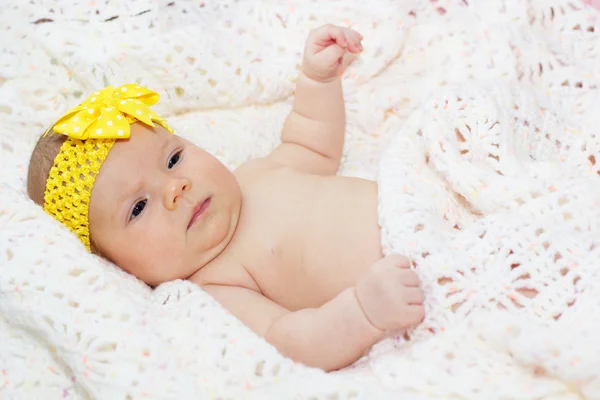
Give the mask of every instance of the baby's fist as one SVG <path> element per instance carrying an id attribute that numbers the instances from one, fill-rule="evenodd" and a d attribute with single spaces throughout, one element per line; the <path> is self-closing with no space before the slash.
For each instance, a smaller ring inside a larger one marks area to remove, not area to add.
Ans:
<path id="1" fill-rule="evenodd" d="M 397 255 L 389 255 L 376 262 L 371 268 L 369 272 L 356 283 L 356 295 L 366 317 L 376 328 L 383 330 L 394 330 L 405 329 L 421 322 L 424 317 L 424 309 L 423 304 L 424 296 L 419 286 L 420 282 L 416 273 L 410 269 L 410 261 L 405 257 Z"/>
<path id="2" fill-rule="evenodd" d="M 305 47 L 302 69 L 305 75 L 314 80 L 324 82 L 332 80 L 340 75 L 345 67 L 344 62 L 344 56 L 349 52 L 355 54 L 359 54 L 363 49 L 361 42 L 363 38 L 360 34 L 352 29 L 326 24 L 310 32 Z"/>

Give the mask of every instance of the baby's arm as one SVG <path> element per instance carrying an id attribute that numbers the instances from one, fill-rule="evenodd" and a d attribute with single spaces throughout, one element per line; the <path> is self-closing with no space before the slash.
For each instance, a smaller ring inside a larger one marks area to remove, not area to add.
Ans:
<path id="1" fill-rule="evenodd" d="M 348 365 L 359 358 L 369 347 L 383 336 L 383 331 L 372 326 L 363 313 L 352 288 L 346 289 L 336 297 L 319 308 L 304 309 L 292 312 L 252 290 L 240 287 L 224 286 L 205 286 L 204 289 L 252 330 L 276 347 L 282 354 L 306 365 L 323 369 L 328 371 L 335 370 Z"/>
<path id="2" fill-rule="evenodd" d="M 252 330 L 276 347 L 282 354 L 306 365 L 330 371 L 345 367 L 359 358 L 370 346 L 383 337 L 384 331 L 389 330 L 403 329 L 420 322 L 423 317 L 423 297 L 416 274 L 410 270 L 408 259 L 396 256 L 388 256 L 374 264 L 370 271 L 358 281 L 355 287 L 348 288 L 331 300 L 320 307 L 291 312 L 255 291 L 241 287 L 210 285 L 203 286 L 204 289 Z"/>
<path id="3" fill-rule="evenodd" d="M 352 30 L 331 25 L 326 25 L 311 32 L 307 40 L 301 73 L 298 77 L 293 107 L 284 124 L 282 135 L 282 143 L 270 156 L 272 160 L 309 172 L 323 174 L 336 174 L 343 151 L 345 127 L 345 109 L 340 75 L 343 67 L 342 60 L 347 50 L 354 54 L 362 51 L 360 34 Z"/>

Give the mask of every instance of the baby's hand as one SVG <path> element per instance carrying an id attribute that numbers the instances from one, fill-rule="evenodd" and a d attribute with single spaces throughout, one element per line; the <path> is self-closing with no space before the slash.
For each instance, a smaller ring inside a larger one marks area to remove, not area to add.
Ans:
<path id="1" fill-rule="evenodd" d="M 310 32 L 305 46 L 302 70 L 309 78 L 317 81 L 326 82 L 334 79 L 342 73 L 346 65 L 343 64 L 344 56 L 348 52 L 356 54 L 362 52 L 363 48 L 361 44 L 362 36 L 357 32 L 351 29 L 327 24 L 316 29 Z"/>
<path id="2" fill-rule="evenodd" d="M 405 257 L 397 255 L 389 255 L 373 264 L 369 272 L 358 281 L 355 288 L 358 300 L 366 317 L 372 325 L 381 330 L 396 330 L 408 328 L 421 322 L 424 318 L 423 293 L 419 286 L 420 282 L 416 273 L 410 269 L 410 261 Z"/>

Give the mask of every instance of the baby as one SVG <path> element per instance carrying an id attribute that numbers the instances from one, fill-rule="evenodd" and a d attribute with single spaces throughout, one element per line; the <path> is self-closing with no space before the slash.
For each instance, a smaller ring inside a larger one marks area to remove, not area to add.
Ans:
<path id="1" fill-rule="evenodd" d="M 115 89 L 110 86 L 96 93 L 59 119 L 37 144 L 30 160 L 27 191 L 34 201 L 77 234 L 86 247 L 152 286 L 171 280 L 186 279 L 196 283 L 256 333 L 266 339 L 283 354 L 299 362 L 329 371 L 351 364 L 388 331 L 404 330 L 419 323 L 424 318 L 423 295 L 417 275 L 411 270 L 409 260 L 399 255 L 382 256 L 378 218 L 377 183 L 364 179 L 336 176 L 344 144 L 345 114 L 341 80 L 344 56 L 362 52 L 361 35 L 353 30 L 327 24 L 309 33 L 292 109 L 283 126 L 281 144 L 265 157 L 248 161 L 232 172 L 204 150 L 173 134 L 165 121 L 147 107 L 159 101 L 157 94 L 138 85 L 125 85 Z"/>

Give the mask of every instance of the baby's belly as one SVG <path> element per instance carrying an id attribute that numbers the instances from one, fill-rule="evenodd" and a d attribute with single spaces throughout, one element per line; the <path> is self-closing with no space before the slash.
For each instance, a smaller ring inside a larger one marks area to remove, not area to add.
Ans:
<path id="1" fill-rule="evenodd" d="M 315 191 L 316 195 L 309 201 L 304 200 L 291 205 L 294 210 L 295 219 L 281 218 L 288 225 L 279 227 L 285 234 L 280 235 L 281 241 L 274 241 L 270 253 L 273 257 L 256 274 L 255 278 L 266 296 L 291 310 L 312 307 L 318 307 L 334 297 L 346 288 L 354 285 L 360 275 L 382 256 L 377 213 L 377 187 L 374 182 L 353 178 L 329 177 L 322 178 Z"/>

